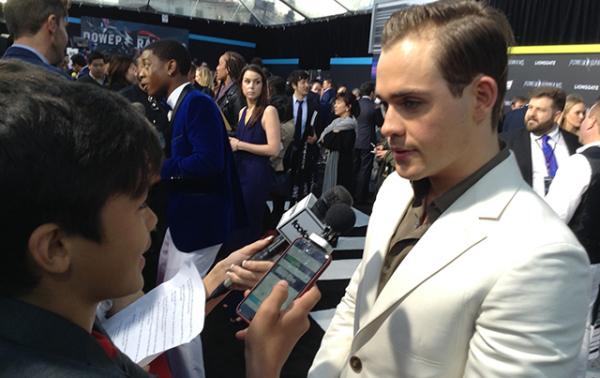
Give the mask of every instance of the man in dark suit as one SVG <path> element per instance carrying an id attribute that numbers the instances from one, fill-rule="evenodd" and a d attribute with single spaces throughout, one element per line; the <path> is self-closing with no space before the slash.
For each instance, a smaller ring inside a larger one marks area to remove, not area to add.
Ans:
<path id="1" fill-rule="evenodd" d="M 68 0 L 8 0 L 4 5 L 3 11 L 8 31 L 13 36 L 14 44 L 6 50 L 3 59 L 18 59 L 42 67 L 47 70 L 67 77 L 66 73 L 55 66 L 63 61 L 68 40 L 66 28 L 68 7 Z"/>
<path id="2" fill-rule="evenodd" d="M 354 148 L 354 175 L 355 179 L 354 190 L 355 203 L 364 203 L 367 199 L 369 191 L 369 183 L 374 157 L 373 151 L 376 140 L 376 127 L 383 125 L 383 116 L 379 108 L 376 108 L 374 101 L 375 96 L 374 92 L 375 86 L 373 82 L 366 82 L 360 85 L 361 98 L 359 99 L 360 113 L 357 120 L 356 138 Z"/>
<path id="3" fill-rule="evenodd" d="M 577 137 L 559 128 L 558 124 L 566 99 L 566 95 L 562 90 L 554 88 L 538 88 L 532 94 L 524 117 L 525 128 L 514 130 L 501 135 L 510 149 L 514 152 L 523 177 L 527 183 L 531 185 L 536 193 L 543 197 L 547 191 L 559 165 L 580 146 Z"/>
<path id="4" fill-rule="evenodd" d="M 314 177 L 315 177 L 319 152 L 316 142 L 319 134 L 322 129 L 318 119 L 319 113 L 318 109 L 319 107 L 318 103 L 308 96 L 309 92 L 308 73 L 302 70 L 296 70 L 290 74 L 288 81 L 293 90 L 292 101 L 292 108 L 295 126 L 294 139 L 288 149 L 286 160 L 290 162 L 291 167 L 292 189 L 291 197 L 296 201 L 302 198 L 311 192 Z"/>

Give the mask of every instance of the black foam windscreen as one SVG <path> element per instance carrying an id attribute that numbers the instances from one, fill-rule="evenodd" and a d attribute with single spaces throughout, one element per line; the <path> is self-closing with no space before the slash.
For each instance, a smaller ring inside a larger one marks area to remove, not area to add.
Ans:
<path id="1" fill-rule="evenodd" d="M 332 205 L 326 213 L 324 223 L 328 225 L 334 232 L 339 234 L 344 233 L 352 229 L 356 221 L 356 217 L 354 212 L 351 207 L 346 204 L 342 203 L 338 203 Z"/>

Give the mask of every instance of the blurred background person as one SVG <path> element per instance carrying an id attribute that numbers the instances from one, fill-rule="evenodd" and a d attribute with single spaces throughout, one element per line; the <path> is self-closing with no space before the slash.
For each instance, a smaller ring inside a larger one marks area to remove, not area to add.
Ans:
<path id="1" fill-rule="evenodd" d="M 316 94 L 320 97 L 321 96 L 322 88 L 322 84 L 321 80 L 317 79 L 313 79 L 311 83 L 311 92 Z"/>
<path id="2" fill-rule="evenodd" d="M 89 71 L 85 74 L 78 77 L 78 81 L 92 84 L 96 85 L 105 86 L 106 82 L 106 78 L 105 55 L 98 51 L 94 51 L 89 54 L 88 59 L 88 67 Z"/>
<path id="3" fill-rule="evenodd" d="M 213 81 L 213 75 L 211 71 L 208 67 L 204 66 L 199 66 L 201 67 L 196 68 L 195 75 L 195 81 L 194 86 L 200 91 L 212 97 L 214 96 L 213 89 L 214 88 Z"/>
<path id="4" fill-rule="evenodd" d="M 523 96 L 513 96 L 511 99 L 511 110 L 513 110 L 521 108 L 527 104 L 529 99 Z"/>
<path id="5" fill-rule="evenodd" d="M 280 122 L 280 129 L 281 143 L 282 147 L 276 156 L 272 156 L 270 160 L 274 173 L 271 195 L 273 206 L 270 217 L 269 225 L 269 229 L 275 229 L 284 212 L 286 200 L 289 196 L 291 188 L 291 182 L 289 162 L 284 160 L 288 148 L 293 140 L 295 128 L 290 99 L 284 94 L 279 94 L 270 98 L 270 104 L 276 108 Z"/>
<path id="6" fill-rule="evenodd" d="M 567 96 L 565 104 L 559 124 L 562 129 L 573 134 L 578 135 L 582 123 L 585 118 L 586 108 L 583 98 L 575 94 L 571 94 Z"/>
<path id="7" fill-rule="evenodd" d="M 358 102 L 360 109 L 360 113 L 357 118 L 356 139 L 354 147 L 353 165 L 354 167 L 354 195 L 355 203 L 359 204 L 363 204 L 367 201 L 369 193 L 369 185 L 373 166 L 374 156 L 373 150 L 376 142 L 376 127 L 383 125 L 383 115 L 380 108 L 375 105 L 375 84 L 370 81 L 361 84 L 360 88 L 361 96 Z"/>
<path id="8" fill-rule="evenodd" d="M 355 142 L 357 125 L 356 118 L 360 113 L 360 108 L 356 98 L 352 93 L 345 92 L 337 94 L 334 104 L 334 113 L 338 118 L 334 119 L 331 124 L 326 127 L 322 133 L 319 141 L 327 150 L 327 156 L 324 175 L 322 193 L 327 193 L 334 185 L 341 185 L 352 192 L 353 172 L 353 153 Z"/>
<path id="9" fill-rule="evenodd" d="M 71 56 L 71 77 L 76 80 L 80 72 L 87 64 L 87 62 L 85 56 L 81 54 L 75 54 Z"/>
<path id="10" fill-rule="evenodd" d="M 241 71 L 241 89 L 247 104 L 240 112 L 238 125 L 235 136 L 230 138 L 231 147 L 235 154 L 235 159 L 248 219 L 251 220 L 248 229 L 248 240 L 255 240 L 262 235 L 266 208 L 266 203 L 273 179 L 273 175 L 269 158 L 278 154 L 281 148 L 279 117 L 275 108 L 268 103 L 266 75 L 258 65 L 248 65 Z"/>
<path id="11" fill-rule="evenodd" d="M 132 57 L 121 55 L 115 55 L 110 58 L 108 66 L 108 73 L 107 84 L 108 88 L 114 91 L 119 91 L 131 85 L 137 84 L 137 67 Z"/>

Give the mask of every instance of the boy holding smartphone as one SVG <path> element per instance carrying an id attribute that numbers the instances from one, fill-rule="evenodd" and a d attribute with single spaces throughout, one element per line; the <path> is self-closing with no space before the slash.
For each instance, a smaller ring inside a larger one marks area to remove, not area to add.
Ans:
<path id="1" fill-rule="evenodd" d="M 3 259 L 0 270 L 0 377 L 26 376 L 97 377 L 144 377 L 148 375 L 115 347 L 95 320 L 96 307 L 101 300 L 122 297 L 140 290 L 143 283 L 141 272 L 144 262 L 143 254 L 150 245 L 150 232 L 156 224 L 156 215 L 144 204 L 148 189 L 160 169 L 162 154 L 158 139 L 148 122 L 130 106 L 124 98 L 110 92 L 70 82 L 23 63 L 0 61 L 0 204 L 0 232 Z M 286 332 L 285 342 L 272 338 L 263 340 L 264 332 L 248 331 L 248 357 L 253 359 L 247 376 L 276 376 L 287 355 L 283 347 L 300 337 L 308 310 L 318 301 L 318 291 L 306 296 L 289 312 L 280 314 L 277 305 L 282 292 L 275 290 L 267 308 L 257 314 L 257 326 Z M 238 264 L 266 245 L 263 240 L 236 252 L 214 268 L 204 281 L 208 292 L 221 283 L 230 264 Z M 279 354 L 265 357 L 252 353 L 252 345 L 273 344 Z M 294 316 L 296 325 L 285 321 Z M 251 367 L 266 369 L 263 373 Z"/>

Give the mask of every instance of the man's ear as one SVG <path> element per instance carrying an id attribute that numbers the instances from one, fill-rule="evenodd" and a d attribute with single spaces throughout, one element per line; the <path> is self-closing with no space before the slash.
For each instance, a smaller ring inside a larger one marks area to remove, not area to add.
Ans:
<path id="1" fill-rule="evenodd" d="M 28 242 L 28 249 L 32 259 L 40 271 L 56 274 L 60 274 L 68 271 L 71 263 L 70 255 L 63 241 L 64 234 L 57 224 L 44 224 L 37 227 L 30 236 Z"/>
<path id="2" fill-rule="evenodd" d="M 59 27 L 59 20 L 57 16 L 53 14 L 50 14 L 47 18 L 45 23 L 48 30 L 52 35 L 56 33 Z"/>
<path id="3" fill-rule="evenodd" d="M 172 77 L 176 75 L 178 71 L 177 62 L 173 59 L 172 59 L 167 62 L 167 72 L 170 77 Z"/>
<path id="4" fill-rule="evenodd" d="M 478 124 L 484 121 L 488 115 L 492 113 L 495 104 L 498 96 L 498 87 L 496 82 L 492 77 L 485 75 L 481 75 L 474 79 L 472 88 L 475 100 L 473 117 L 475 122 Z"/>
<path id="5" fill-rule="evenodd" d="M 559 123 L 561 119 L 563 113 L 562 110 L 556 110 L 554 114 L 554 121 L 555 123 Z"/>

